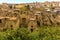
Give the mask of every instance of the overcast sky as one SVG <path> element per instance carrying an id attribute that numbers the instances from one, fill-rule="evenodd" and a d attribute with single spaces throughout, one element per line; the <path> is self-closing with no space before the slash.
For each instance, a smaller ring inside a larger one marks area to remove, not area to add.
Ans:
<path id="1" fill-rule="evenodd" d="M 24 3 L 35 2 L 40 2 L 51 1 L 60 1 L 60 0 L 0 0 L 0 3 Z"/>

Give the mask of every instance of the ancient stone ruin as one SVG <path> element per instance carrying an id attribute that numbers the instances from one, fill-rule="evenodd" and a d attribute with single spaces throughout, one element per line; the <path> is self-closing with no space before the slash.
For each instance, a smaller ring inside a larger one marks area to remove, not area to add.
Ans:
<path id="1" fill-rule="evenodd" d="M 21 27 L 25 27 L 28 28 L 28 30 L 30 30 L 30 31 L 34 31 L 38 29 L 38 27 L 43 27 L 45 25 L 45 26 L 51 26 L 51 25 L 55 25 L 56 26 L 60 24 L 60 6 L 59 7 L 57 3 L 52 3 L 52 4 L 55 4 L 55 6 L 54 5 L 51 5 L 49 2 L 46 2 L 46 3 L 31 3 L 29 4 L 27 3 L 27 4 L 6 4 L 6 3 L 4 3 L 0 5 L 0 30 L 6 30 L 6 29 L 15 29 L 15 28 L 21 28 Z M 21 9 L 26 8 L 26 10 L 25 11 Z M 51 6 L 51 8 L 47 8 Z M 48 5 L 47 3 L 49 3 Z M 45 5 L 43 6 L 43 4 Z M 46 8 L 45 6 L 47 6 Z M 36 5 L 38 5 L 36 6 Z M 41 8 L 39 9 L 39 8 Z M 50 5 L 49 5 L 50 4 Z"/>

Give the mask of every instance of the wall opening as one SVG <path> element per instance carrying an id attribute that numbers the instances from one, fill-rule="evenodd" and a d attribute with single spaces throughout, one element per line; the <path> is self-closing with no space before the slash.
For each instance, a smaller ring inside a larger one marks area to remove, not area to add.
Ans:
<path id="1" fill-rule="evenodd" d="M 37 22 L 38 26 L 40 26 L 40 22 L 38 20 Z"/>
<path id="2" fill-rule="evenodd" d="M 60 23 L 57 23 L 57 25 L 60 25 Z"/>
<path id="3" fill-rule="evenodd" d="M 26 22 L 26 18 L 22 18 L 22 23 L 25 24 Z"/>
<path id="4" fill-rule="evenodd" d="M 33 32 L 33 29 L 31 29 L 31 32 Z"/>
<path id="5" fill-rule="evenodd" d="M 17 17 L 17 13 L 14 13 L 14 16 Z"/>
<path id="6" fill-rule="evenodd" d="M 12 9 L 12 5 L 9 5 L 10 9 Z"/>
<path id="7" fill-rule="evenodd" d="M 7 20 L 7 18 L 4 19 Z"/>
<path id="8" fill-rule="evenodd" d="M 30 30 L 31 30 L 32 33 L 33 31 L 33 27 L 32 25 Z"/>
<path id="9" fill-rule="evenodd" d="M 2 20 L 0 18 L 0 23 L 2 23 Z"/>
<path id="10" fill-rule="evenodd" d="M 12 31 L 13 28 L 13 25 L 10 26 Z"/>
<path id="11" fill-rule="evenodd" d="M 10 26 L 13 27 L 13 25 Z"/>

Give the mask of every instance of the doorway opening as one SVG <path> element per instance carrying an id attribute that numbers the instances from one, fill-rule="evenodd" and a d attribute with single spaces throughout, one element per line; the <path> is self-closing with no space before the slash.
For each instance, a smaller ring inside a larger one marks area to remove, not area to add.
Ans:
<path id="1" fill-rule="evenodd" d="M 31 26 L 31 32 L 33 32 L 33 26 Z"/>

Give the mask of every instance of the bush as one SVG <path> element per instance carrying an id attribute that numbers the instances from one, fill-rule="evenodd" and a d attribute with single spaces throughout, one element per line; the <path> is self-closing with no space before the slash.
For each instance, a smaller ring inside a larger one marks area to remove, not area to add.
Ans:
<path id="1" fill-rule="evenodd" d="M 32 32 L 32 33 L 27 30 L 29 29 L 25 28 L 19 28 L 15 30 L 9 30 L 4 32 L 0 32 L 0 40 L 60 40 L 60 27 L 40 27 L 38 31 L 36 32 Z"/>

